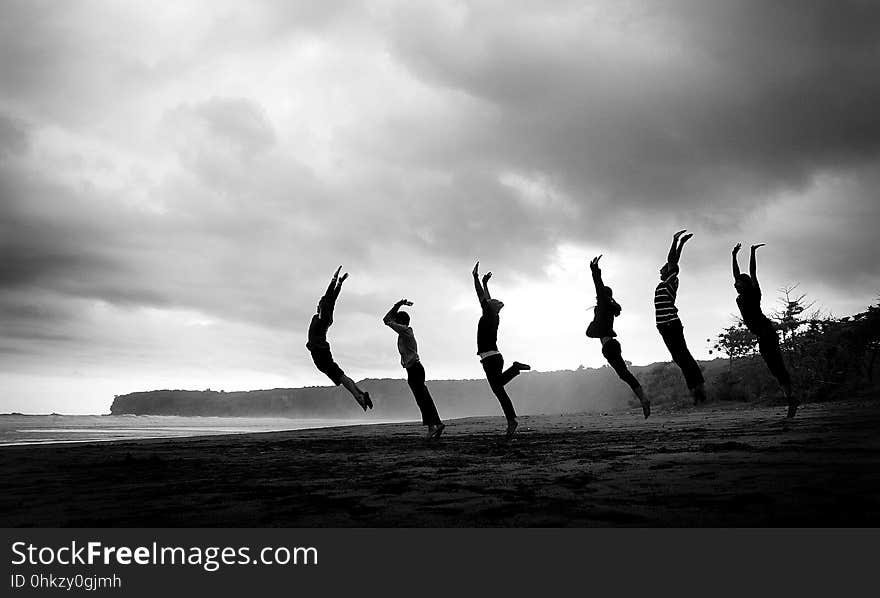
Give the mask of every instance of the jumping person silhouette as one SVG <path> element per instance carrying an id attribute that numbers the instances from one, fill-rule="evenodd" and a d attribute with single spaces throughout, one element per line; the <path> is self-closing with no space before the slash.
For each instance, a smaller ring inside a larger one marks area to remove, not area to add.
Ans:
<path id="1" fill-rule="evenodd" d="M 334 384 L 344 386 L 352 395 L 364 411 L 373 406 L 369 393 L 361 390 L 352 379 L 347 376 L 333 358 L 327 338 L 327 332 L 333 321 L 333 311 L 343 283 L 348 278 L 348 272 L 339 277 L 341 265 L 334 274 L 326 291 L 317 304 L 317 312 L 312 318 L 308 332 L 308 341 L 306 345 L 318 370 L 327 375 Z"/>
<path id="2" fill-rule="evenodd" d="M 657 328 L 674 361 L 682 371 L 688 388 L 692 394 L 695 405 L 706 400 L 703 375 L 697 363 L 691 354 L 685 341 L 682 323 L 678 316 L 678 310 L 675 304 L 679 282 L 679 262 L 684 244 L 694 235 L 685 233 L 686 229 L 674 233 L 666 264 L 660 270 L 660 281 L 655 290 L 654 302 Z"/>
<path id="3" fill-rule="evenodd" d="M 793 396 L 791 379 L 785 365 L 779 344 L 779 340 L 774 326 L 761 309 L 761 291 L 756 274 L 756 250 L 765 244 L 751 245 L 749 274 L 740 273 L 737 256 L 742 244 L 737 242 L 732 252 L 732 266 L 735 288 L 738 294 L 736 301 L 744 323 L 750 331 L 758 337 L 759 351 L 772 375 L 776 378 L 783 390 L 788 404 L 787 417 L 792 419 L 795 415 L 800 401 Z"/>
<path id="4" fill-rule="evenodd" d="M 472 271 L 475 288 L 482 310 L 477 329 L 477 351 L 491 389 L 498 399 L 508 423 L 506 434 L 508 438 L 513 436 L 518 425 L 513 405 L 505 389 L 506 385 L 522 371 L 531 369 L 529 365 L 515 361 L 507 370 L 503 370 L 504 359 L 497 346 L 497 333 L 500 322 L 499 313 L 505 303 L 491 297 L 488 287 L 488 282 L 492 275 L 491 271 L 482 276 L 482 285 L 479 276 L 479 260 Z"/>
<path id="5" fill-rule="evenodd" d="M 622 308 L 613 298 L 612 288 L 604 285 L 598 263 L 602 255 L 591 259 L 590 267 L 595 287 L 597 303 L 594 312 L 594 318 L 586 330 L 586 335 L 591 338 L 599 338 L 602 344 L 602 353 L 620 378 L 629 385 L 641 404 L 645 419 L 650 416 L 650 402 L 647 398 L 639 382 L 628 369 L 622 355 L 620 342 L 616 340 L 616 333 L 613 329 L 614 318 L 620 314 Z"/>
<path id="6" fill-rule="evenodd" d="M 408 313 L 400 310 L 401 306 L 413 306 L 412 302 L 402 298 L 387 312 L 382 321 L 398 334 L 398 348 L 401 358 L 401 365 L 407 370 L 407 380 L 421 413 L 423 425 L 428 426 L 428 440 L 439 438 L 445 427 L 440 418 L 433 400 L 425 382 L 426 376 L 425 370 L 420 361 L 417 344 L 413 330 L 409 325 L 410 317 Z"/>

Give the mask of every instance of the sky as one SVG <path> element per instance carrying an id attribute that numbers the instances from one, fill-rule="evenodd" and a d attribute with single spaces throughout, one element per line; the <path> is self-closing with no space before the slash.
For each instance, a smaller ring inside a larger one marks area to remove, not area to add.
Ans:
<path id="1" fill-rule="evenodd" d="M 624 310 L 615 325 L 626 359 L 640 365 L 670 359 L 653 323 L 653 291 L 673 232 L 684 227 L 695 234 L 683 253 L 678 305 L 690 347 L 698 359 L 710 358 L 708 340 L 731 322 L 736 308 L 729 263 L 732 244 L 767 243 L 757 254 L 766 312 L 778 309 L 774 289 L 793 284 L 836 317 L 861 311 L 880 295 L 875 235 L 880 219 L 880 3 L 865 1 L 738 0 L 409 2 L 180 0 L 173 2 L 0 0 L 0 412 L 105 413 L 116 394 L 163 388 L 234 390 L 330 384 L 314 367 L 303 345 L 314 306 L 338 264 L 349 272 L 329 335 L 336 360 L 351 377 L 401 377 L 394 333 L 381 324 L 382 315 L 401 297 L 415 302 L 409 311 L 429 378 L 482 378 L 474 342 L 478 308 L 470 273 L 476 259 L 492 276 L 493 295 L 505 301 L 498 341 L 503 354 L 542 371 L 602 366 L 599 342 L 583 336 L 595 301 L 587 264 L 601 253 L 604 276 Z"/>

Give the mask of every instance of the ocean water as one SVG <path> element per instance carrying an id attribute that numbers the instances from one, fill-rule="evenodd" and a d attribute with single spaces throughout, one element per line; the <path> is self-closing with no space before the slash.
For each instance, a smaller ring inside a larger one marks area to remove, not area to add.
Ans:
<path id="1" fill-rule="evenodd" d="M 167 438 L 293 430 L 350 425 L 383 423 L 375 420 L 308 419 L 215 417 L 149 416 L 119 415 L 8 415 L 0 415 L 0 446 L 27 445 L 80 442 L 94 442 L 154 438 Z"/>

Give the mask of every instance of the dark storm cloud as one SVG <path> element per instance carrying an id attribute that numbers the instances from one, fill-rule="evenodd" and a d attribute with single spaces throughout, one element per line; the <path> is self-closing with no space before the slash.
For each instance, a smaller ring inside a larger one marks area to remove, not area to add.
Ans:
<path id="1" fill-rule="evenodd" d="M 14 155 L 19 155 L 23 153 L 27 150 L 29 141 L 27 124 L 23 121 L 0 113 L 0 159 Z"/>
<path id="2" fill-rule="evenodd" d="M 540 224 L 548 216 L 526 206 L 515 197 L 515 191 L 500 184 L 496 177 L 486 172 L 463 170 L 442 184 L 396 192 L 391 209 L 400 217 L 400 223 L 393 228 L 395 235 L 408 244 L 451 264 L 466 265 L 478 257 L 485 262 L 501 261 L 518 263 L 520 268 L 527 270 L 539 269 L 544 257 L 535 247 L 549 247 L 557 237 L 555 231 L 546 229 Z M 387 223 L 377 223 L 378 230 L 387 229 Z"/>
<path id="3" fill-rule="evenodd" d="M 267 326 L 306 321 L 337 260 L 352 263 L 361 258 L 368 235 L 359 236 L 333 222 L 357 221 L 369 231 L 384 215 L 368 204 L 346 207 L 338 193 L 315 181 L 312 175 L 287 157 L 276 160 L 266 156 L 276 142 L 275 134 L 258 105 L 248 99 L 212 99 L 170 109 L 162 129 L 173 129 L 185 171 L 163 179 L 147 190 L 161 199 L 162 211 L 151 210 L 93 185 L 74 186 L 53 179 L 53 170 L 39 163 L 35 172 L 22 163 L 0 165 L 0 288 L 0 323 L 9 336 L 47 340 L 45 328 L 51 322 L 58 335 L 75 328 L 79 317 L 75 309 L 62 309 L 64 302 L 48 301 L 39 312 L 22 309 L 22 293 L 30 293 L 35 302 L 46 296 L 67 297 L 78 310 L 84 306 L 76 299 L 95 300 L 131 310 L 142 307 L 192 310 L 227 320 L 236 320 Z M 325 261 L 305 259 L 312 250 L 334 246 L 334 258 Z M 17 129 L 13 140 L 18 152 L 28 145 Z M 48 319 L 41 315 L 50 311 L 58 317 Z M 312 214 L 321 209 L 318 221 Z"/>
<path id="4" fill-rule="evenodd" d="M 68 354 L 93 341 L 92 336 L 76 328 L 79 308 L 72 305 L 68 297 L 36 292 L 32 289 L 17 290 L 4 287 L 0 294 L 0 351 L 5 357 L 0 363 L 0 371 L 9 371 L 14 372 L 23 364 L 39 363 L 49 354 L 55 353 Z"/>
<path id="5" fill-rule="evenodd" d="M 28 354 L 33 348 L 22 344 L 20 340 L 47 342 L 90 341 L 89 335 L 76 330 L 82 306 L 77 299 L 92 299 L 123 306 L 158 305 L 170 303 L 170 298 L 157 291 L 155 284 L 142 279 L 137 257 L 138 248 L 132 244 L 131 235 L 138 228 L 137 219 L 114 203 L 104 201 L 99 197 L 88 197 L 62 186 L 37 179 L 16 168 L 0 164 L 0 255 L 0 327 L 4 341 Z"/>
<path id="6" fill-rule="evenodd" d="M 63 280 L 71 281 L 95 275 L 109 268 L 112 261 L 103 257 L 102 250 L 113 236 L 112 230 L 102 218 L 92 219 L 86 210 L 89 206 L 83 204 L 64 188 L 26 180 L 16 170 L 0 165 L 0 233 L 0 286 L 7 288 L 53 284 Z"/>
<path id="7" fill-rule="evenodd" d="M 759 234 L 775 240 L 776 258 L 781 266 L 778 270 L 783 273 L 780 285 L 797 283 L 815 299 L 837 295 L 849 299 L 871 300 L 880 297 L 880 266 L 877 259 L 877 231 L 880 224 L 880 202 L 876 193 L 880 185 L 880 159 L 861 168 L 842 172 L 835 176 L 825 177 L 800 197 L 790 197 L 780 201 L 765 222 L 758 225 Z M 779 225 L 787 219 L 801 224 L 795 226 Z"/>
<path id="8" fill-rule="evenodd" d="M 577 5 L 523 3 L 502 14 L 481 4 L 446 19 L 430 14 L 420 6 L 407 6 L 393 26 L 394 46 L 400 59 L 430 84 L 447 86 L 491 103 L 501 116 L 486 122 L 500 160 L 522 170 L 557 174 L 574 198 L 588 203 L 635 202 L 652 211 L 691 206 L 707 196 L 743 202 L 777 189 L 806 185 L 816 171 L 866 161 L 880 150 L 880 119 L 875 108 L 880 98 L 880 5 L 869 3 L 674 2 L 658 4 L 625 4 L 622 16 L 607 21 Z"/>
<path id="9" fill-rule="evenodd" d="M 443 7 L 407 4 L 391 8 L 387 20 L 392 56 L 434 89 L 448 89 L 459 110 L 453 122 L 418 111 L 391 121 L 361 123 L 385 163 L 401 163 L 416 170 L 446 172 L 442 183 L 403 187 L 389 179 L 409 176 L 405 168 L 371 180 L 394 192 L 376 201 L 397 220 L 396 234 L 441 259 L 497 258 L 520 270 L 535 272 L 559 240 L 588 238 L 610 241 L 632 220 L 680 214 L 696 209 L 708 214 L 708 224 L 721 228 L 779 189 L 807 189 L 814 174 L 871 160 L 880 144 L 880 122 L 873 107 L 880 98 L 880 79 L 877 75 L 880 9 L 871 3 L 718 3 L 680 1 L 661 5 L 635 3 L 600 5 L 589 11 L 579 3 L 494 3 Z M 214 97 L 169 108 L 163 121 L 178 133 L 176 148 L 187 166 L 216 191 L 237 193 L 227 213 L 216 197 L 189 206 L 217 234 L 252 216 L 235 211 L 235 204 L 262 195 L 250 212 L 270 209 L 273 191 L 245 179 L 272 176 L 255 164 L 241 164 L 272 150 L 278 137 L 260 105 L 251 99 Z M 286 5 L 260 3 L 252 10 L 220 9 L 201 41 L 251 42 L 266 28 L 326 33 L 329 26 L 350 18 L 370 27 L 363 10 L 348 4 L 329 7 L 309 2 Z M 99 72 L 106 63 L 93 57 L 104 36 L 77 37 L 62 27 L 67 11 L 38 19 L 45 11 L 26 3 L 14 5 L 20 22 L 34 24 L 45 45 L 18 43 L 15 56 L 57 82 L 75 70 L 58 58 L 66 52 Z M 361 252 L 370 240 L 335 234 L 328 224 L 346 218 L 383 229 L 383 223 L 345 194 L 335 197 L 319 187 L 306 192 L 297 207 L 326 217 L 314 225 L 328 233 L 328 240 Z M 573 202 L 571 210 L 523 202 L 517 190 L 498 181 L 504 171 L 547 182 Z M 42 83 L 20 80 L 22 89 L 35 91 Z M 454 98 L 454 92 L 476 99 L 471 103 Z"/>

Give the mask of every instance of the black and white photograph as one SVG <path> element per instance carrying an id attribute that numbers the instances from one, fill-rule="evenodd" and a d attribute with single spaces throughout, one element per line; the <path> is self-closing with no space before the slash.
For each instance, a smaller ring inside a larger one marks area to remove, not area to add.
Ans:
<path id="1" fill-rule="evenodd" d="M 852 0 L 486 0 L 0 0 L 0 528 L 871 528 L 880 526 L 880 194 L 880 2 Z"/>

